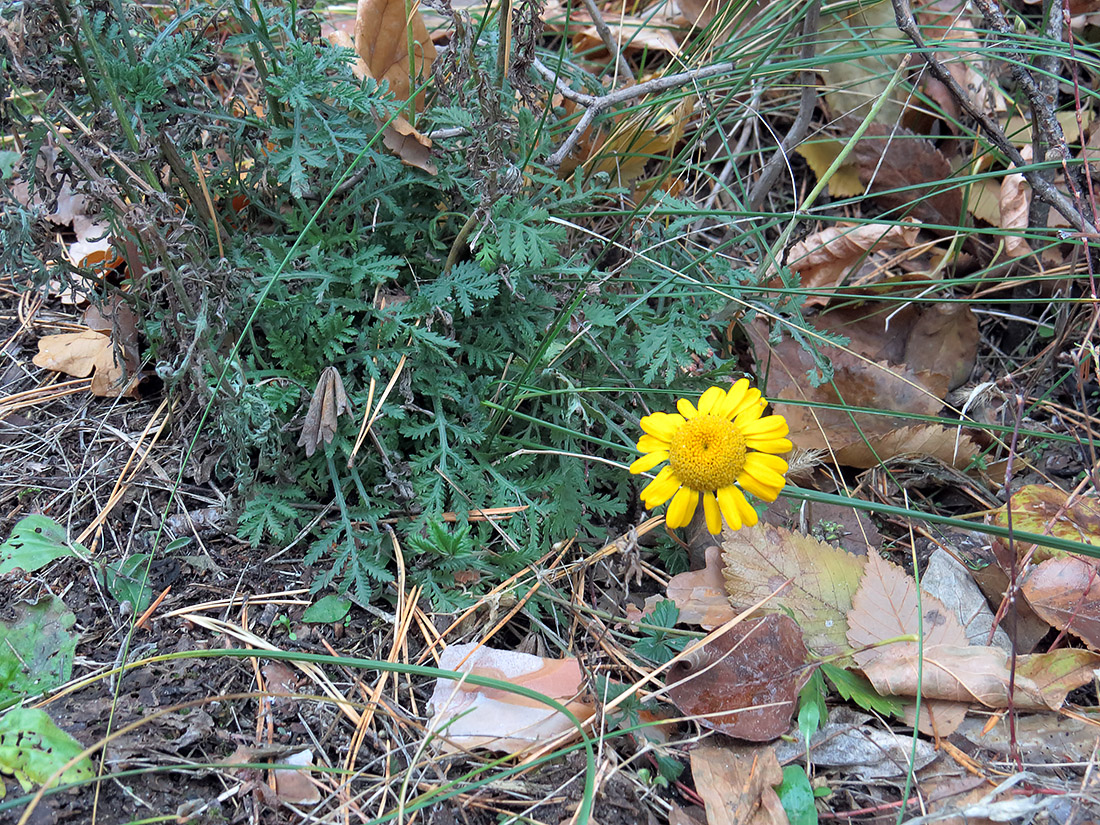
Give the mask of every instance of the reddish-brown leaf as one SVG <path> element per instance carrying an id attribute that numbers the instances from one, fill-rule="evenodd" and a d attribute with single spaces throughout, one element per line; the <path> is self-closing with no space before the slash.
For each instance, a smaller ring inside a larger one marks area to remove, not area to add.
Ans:
<path id="1" fill-rule="evenodd" d="M 808 655 L 798 625 L 788 616 L 772 615 L 740 623 L 668 670 L 667 682 L 670 700 L 686 715 L 693 717 L 701 725 L 748 741 L 769 741 L 787 732 L 796 704 L 798 693 L 812 672 L 805 664 Z"/>
<path id="2" fill-rule="evenodd" d="M 925 224 L 953 227 L 958 225 L 962 204 L 961 189 L 949 183 L 953 173 L 950 161 L 930 141 L 900 127 L 876 123 L 871 125 L 852 152 L 858 163 L 860 178 L 884 208 L 897 211 L 891 217 L 913 217 Z"/>
<path id="3" fill-rule="evenodd" d="M 1029 573 L 1022 585 L 1022 593 L 1036 613 L 1052 626 L 1069 632 L 1080 638 L 1092 649 L 1100 649 L 1100 574 L 1094 561 L 1072 556 L 1047 559 Z"/>

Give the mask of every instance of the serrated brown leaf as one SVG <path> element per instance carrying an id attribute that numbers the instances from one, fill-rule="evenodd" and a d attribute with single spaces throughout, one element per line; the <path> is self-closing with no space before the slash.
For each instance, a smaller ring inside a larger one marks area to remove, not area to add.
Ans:
<path id="1" fill-rule="evenodd" d="M 304 423 L 298 446 L 305 446 L 307 457 L 312 456 L 321 441 L 330 444 L 337 430 L 339 416 L 350 411 L 348 401 L 340 375 L 334 367 L 329 366 L 323 370 L 312 398 Z"/>
<path id="2" fill-rule="evenodd" d="M 918 635 L 923 630 L 924 650 L 933 645 L 966 647 L 969 643 L 965 630 L 951 611 L 936 599 L 926 594 L 918 601 L 916 584 L 902 569 L 875 554 L 870 554 L 848 618 L 847 640 L 856 651 L 854 658 L 880 694 L 917 695 L 898 691 L 897 684 L 885 675 L 894 673 L 904 666 L 912 665 L 915 670 L 923 648 L 915 642 L 895 642 L 884 646 L 877 643 L 903 635 Z M 936 701 L 926 689 L 920 694 L 930 700 L 922 703 L 919 726 L 923 733 L 948 736 L 965 718 L 965 707 Z M 911 723 L 915 720 L 915 707 L 909 706 L 906 716 Z"/>
<path id="3" fill-rule="evenodd" d="M 859 585 L 865 560 L 808 536 L 763 524 L 735 531 L 726 531 L 722 537 L 724 572 L 730 603 L 736 610 L 743 610 L 769 596 L 788 579 L 793 580 L 763 609 L 790 611 L 802 629 L 807 645 L 819 655 L 831 655 L 847 649 L 847 614 Z"/>
<path id="4" fill-rule="evenodd" d="M 748 741 L 768 741 L 788 732 L 799 692 L 812 673 L 806 663 L 808 655 L 799 626 L 788 616 L 773 614 L 758 619 L 742 622 L 716 638 L 690 656 L 672 665 L 667 674 L 668 697 L 682 713 L 695 719 L 701 725 Z"/>
<path id="5" fill-rule="evenodd" d="M 875 123 L 870 126 L 852 151 L 858 165 L 860 179 L 882 206 L 897 213 L 891 217 L 913 217 L 925 224 L 947 227 L 957 227 L 961 215 L 962 199 L 961 190 L 950 183 L 953 172 L 950 161 L 929 140 L 916 136 L 907 129 Z"/>

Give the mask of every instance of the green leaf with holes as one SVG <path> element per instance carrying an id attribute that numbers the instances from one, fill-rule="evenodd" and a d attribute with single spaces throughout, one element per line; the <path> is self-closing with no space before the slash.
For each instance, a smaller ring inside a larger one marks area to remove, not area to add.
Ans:
<path id="1" fill-rule="evenodd" d="M 0 704 L 29 695 L 40 694 L 66 682 L 71 678 L 77 638 L 70 632 L 75 622 L 75 616 L 58 597 L 50 595 L 33 602 L 19 602 L 14 607 L 14 617 L 10 620 L 0 621 Z"/>
<path id="2" fill-rule="evenodd" d="M 48 517 L 36 514 L 22 518 L 15 526 L 9 538 L 0 547 L 0 576 L 19 569 L 27 573 L 34 572 L 56 559 L 88 552 L 81 544 L 68 542 L 64 528 Z"/>
<path id="3" fill-rule="evenodd" d="M 67 733 L 58 728 L 46 712 L 39 709 L 13 708 L 0 718 L 0 772 L 13 775 L 26 793 L 34 786 L 44 784 L 67 763 L 83 751 L 84 747 Z M 62 784 L 94 777 L 92 762 L 85 756 L 62 773 L 59 778 Z M 0 798 L 4 795 L 4 786 L 0 781 Z"/>

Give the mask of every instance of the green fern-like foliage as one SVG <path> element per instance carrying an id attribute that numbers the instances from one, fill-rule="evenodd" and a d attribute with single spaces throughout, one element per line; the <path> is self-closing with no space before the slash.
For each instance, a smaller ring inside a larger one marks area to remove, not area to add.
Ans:
<path id="1" fill-rule="evenodd" d="M 561 176 L 544 164 L 559 137 L 564 113 L 518 102 L 553 98 L 545 77 L 518 71 L 502 81 L 496 70 L 496 32 L 490 27 L 457 37 L 415 121 L 421 131 L 459 129 L 436 141 L 436 175 L 405 164 L 383 146 L 379 128 L 400 106 L 385 86 L 354 77 L 351 53 L 320 38 L 320 19 L 296 4 L 232 2 L 163 19 L 144 13 L 122 21 L 112 15 L 121 2 L 95 5 L 77 50 L 62 54 L 78 70 L 60 98 L 95 119 L 112 152 L 88 151 L 121 194 L 152 216 L 131 245 L 151 258 L 148 276 L 126 294 L 142 307 L 158 376 L 204 414 L 194 463 L 237 501 L 240 537 L 257 547 L 301 541 L 316 587 L 334 586 L 367 601 L 392 577 L 394 541 L 407 548 L 408 573 L 442 609 L 465 604 L 483 586 L 532 564 L 562 538 L 597 543 L 641 517 L 634 482 L 621 465 L 630 459 L 640 414 L 667 407 L 670 392 L 691 393 L 734 372 L 719 314 L 736 307 L 768 306 L 766 296 L 730 258 L 694 245 L 692 207 L 659 191 L 638 208 L 602 174 Z M 320 377 L 328 367 L 338 372 L 351 410 L 319 442 L 302 428 Z M 24 239 L 34 230 L 31 216 L 0 204 L 4 238 Z M 241 67 L 248 67 L 254 99 L 222 99 Z M 517 508 L 494 526 L 467 520 L 472 509 Z M 138 187 L 113 159 L 124 158 L 144 177 Z M 221 43 L 206 36 L 214 19 L 232 33 Z M 50 131 L 34 125 L 27 145 L 40 146 Z M 369 439 L 353 445 L 367 415 L 373 418 Z M 528 43 L 514 64 L 529 66 L 535 46 Z M 0 244 L 0 261 L 22 259 Z M 584 69 L 570 64 L 566 76 L 581 78 Z M 58 110 L 56 128 L 72 128 Z"/>

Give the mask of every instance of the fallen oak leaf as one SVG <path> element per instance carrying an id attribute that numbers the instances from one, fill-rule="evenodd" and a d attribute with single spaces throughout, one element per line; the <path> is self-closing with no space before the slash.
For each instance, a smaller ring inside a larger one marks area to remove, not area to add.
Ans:
<path id="1" fill-rule="evenodd" d="M 334 367 L 328 366 L 322 372 L 314 392 L 304 423 L 298 446 L 305 446 L 307 457 L 311 457 L 322 440 L 326 444 L 331 443 L 337 429 L 339 416 L 351 411 L 341 377 Z"/>
<path id="2" fill-rule="evenodd" d="M 91 329 L 76 333 L 66 333 L 44 336 L 38 340 L 38 352 L 31 361 L 38 367 L 80 378 L 88 377 L 98 365 L 104 352 L 110 350 L 111 345 L 109 335 Z"/>

